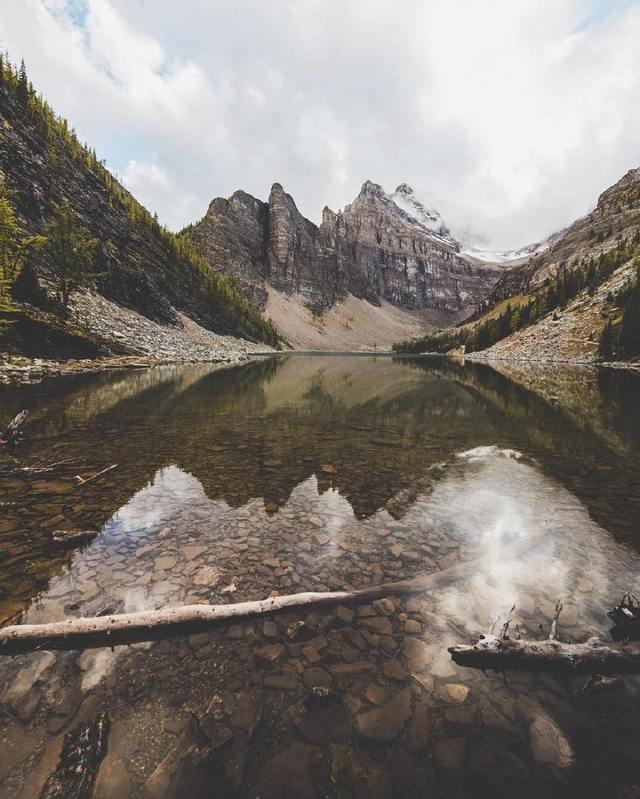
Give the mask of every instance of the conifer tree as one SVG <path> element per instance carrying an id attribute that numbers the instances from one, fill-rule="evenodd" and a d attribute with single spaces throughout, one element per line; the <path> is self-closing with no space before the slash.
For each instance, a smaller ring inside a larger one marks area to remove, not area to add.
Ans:
<path id="1" fill-rule="evenodd" d="M 98 240 L 91 237 L 89 230 L 81 224 L 79 219 L 67 201 L 55 206 L 53 218 L 45 225 L 44 254 L 51 272 L 62 314 L 67 315 L 70 297 L 74 291 L 91 283 L 99 275 L 92 269 Z"/>
<path id="2" fill-rule="evenodd" d="M 20 66 L 18 73 L 17 95 L 20 102 L 26 104 L 28 97 L 28 79 L 24 60 L 22 60 Z"/>
<path id="3" fill-rule="evenodd" d="M 621 325 L 621 344 L 624 356 L 627 358 L 632 358 L 640 355 L 640 281 L 638 281 L 632 290 L 626 302 Z"/>
<path id="4" fill-rule="evenodd" d="M 14 209 L 8 196 L 0 191 L 0 310 L 5 311 L 12 310 L 11 290 L 19 276 L 31 250 L 42 243 L 42 237 L 38 236 L 27 237 L 23 235 L 15 215 Z"/>

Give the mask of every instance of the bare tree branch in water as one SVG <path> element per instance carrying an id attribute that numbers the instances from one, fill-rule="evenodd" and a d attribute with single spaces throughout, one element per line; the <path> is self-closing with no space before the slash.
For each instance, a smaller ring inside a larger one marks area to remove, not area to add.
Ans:
<path id="1" fill-rule="evenodd" d="M 500 636 L 493 635 L 494 622 L 489 633 L 474 644 L 451 646 L 448 650 L 456 664 L 484 670 L 506 671 L 511 670 L 546 672 L 570 676 L 580 674 L 592 675 L 591 683 L 596 683 L 605 676 L 640 673 L 640 642 L 632 642 L 628 639 L 640 636 L 640 603 L 632 594 L 626 593 L 620 604 L 607 614 L 625 634 L 618 632 L 618 640 L 624 639 L 622 643 L 610 643 L 594 637 L 583 643 L 565 643 L 558 640 L 558 622 L 563 609 L 562 600 L 557 600 L 548 638 L 544 640 L 513 640 L 508 637 L 508 630 L 515 604 L 510 611 Z"/>
<path id="2" fill-rule="evenodd" d="M 24 422 L 25 422 L 29 412 L 26 410 L 22 410 L 14 417 L 6 428 L 0 440 L 1 444 L 15 445 L 19 439 L 21 433 L 20 429 Z"/>
<path id="3" fill-rule="evenodd" d="M 503 639 L 496 636 L 482 637 L 476 644 L 451 646 L 448 650 L 456 664 L 484 670 L 506 671 L 511 670 L 546 672 L 567 675 L 608 675 L 640 673 L 640 643 L 614 644 L 593 638 L 585 643 L 563 643 L 551 638 L 539 641 Z"/>

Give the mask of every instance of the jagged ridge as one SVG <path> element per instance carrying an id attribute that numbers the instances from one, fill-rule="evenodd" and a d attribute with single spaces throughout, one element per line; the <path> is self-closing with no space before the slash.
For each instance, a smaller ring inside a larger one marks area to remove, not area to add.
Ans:
<path id="1" fill-rule="evenodd" d="M 236 192 L 227 200 L 218 198 L 212 201 L 204 218 L 183 232 L 211 266 L 240 280 L 247 294 L 264 307 L 269 287 L 286 294 L 302 296 L 308 307 L 319 315 L 349 294 L 376 304 L 385 299 L 397 306 L 411 310 L 434 309 L 459 318 L 471 312 L 487 294 L 501 273 L 496 265 L 471 263 L 458 253 L 460 248 L 437 213 L 423 208 L 407 184 L 402 184 L 390 196 L 376 183 L 366 180 L 356 200 L 337 213 L 325 207 L 319 228 L 301 215 L 293 199 L 278 183 L 273 185 L 268 201 L 264 203 L 243 192 Z"/>

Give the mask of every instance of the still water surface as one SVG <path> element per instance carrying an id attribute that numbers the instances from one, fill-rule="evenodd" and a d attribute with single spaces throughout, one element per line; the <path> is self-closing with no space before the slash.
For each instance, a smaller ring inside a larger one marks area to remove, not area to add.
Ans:
<path id="1" fill-rule="evenodd" d="M 106 754 L 88 796 L 294 797 L 636 796 L 640 782 L 640 680 L 628 677 L 618 693 L 584 694 L 584 678 L 568 681 L 540 675 L 485 675 L 451 665 L 446 646 L 474 639 L 517 601 L 514 628 L 524 637 L 547 636 L 556 598 L 564 599 L 559 634 L 565 641 L 608 635 L 607 611 L 627 589 L 640 588 L 640 377 L 631 373 L 554 367 L 492 367 L 430 359 L 282 355 L 223 370 L 199 366 L 54 380 L 37 386 L 0 389 L 0 425 L 24 407 L 32 411 L 19 448 L 0 456 L 0 620 L 36 622 L 196 602 L 220 603 L 302 591 L 358 587 L 439 570 L 489 554 L 477 573 L 428 595 L 365 606 L 286 615 L 171 641 L 78 653 L 39 653 L 0 661 L 0 796 L 36 797 L 47 791 L 66 735 L 106 713 L 109 728 Z M 96 529 L 94 541 L 68 550 L 51 545 L 51 532 L 61 529 Z M 336 689 L 338 703 L 311 709 L 305 701 L 315 685 Z M 516 560 L 508 555 L 510 540 L 542 535 L 542 542 Z M 310 627 L 300 639 L 290 640 L 286 628 L 302 618 Z M 114 464 L 118 467 L 84 486 L 76 481 Z M 53 464 L 48 472 L 23 470 Z"/>

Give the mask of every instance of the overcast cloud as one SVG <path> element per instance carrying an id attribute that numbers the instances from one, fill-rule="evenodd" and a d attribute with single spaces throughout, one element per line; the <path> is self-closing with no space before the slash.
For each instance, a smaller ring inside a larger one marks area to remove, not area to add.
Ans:
<path id="1" fill-rule="evenodd" d="M 391 189 L 406 181 L 438 208 L 454 231 L 472 230 L 493 247 L 511 247 L 537 240 L 588 211 L 601 191 L 640 161 L 640 0 L 334 0 L 0 0 L 0 41 L 15 62 L 24 57 L 33 83 L 149 209 L 174 230 L 202 216 L 213 196 L 227 196 L 239 187 L 265 199 L 274 180 L 281 182 L 307 216 L 317 222 L 325 204 L 336 209 L 351 201 L 366 178 Z"/>

